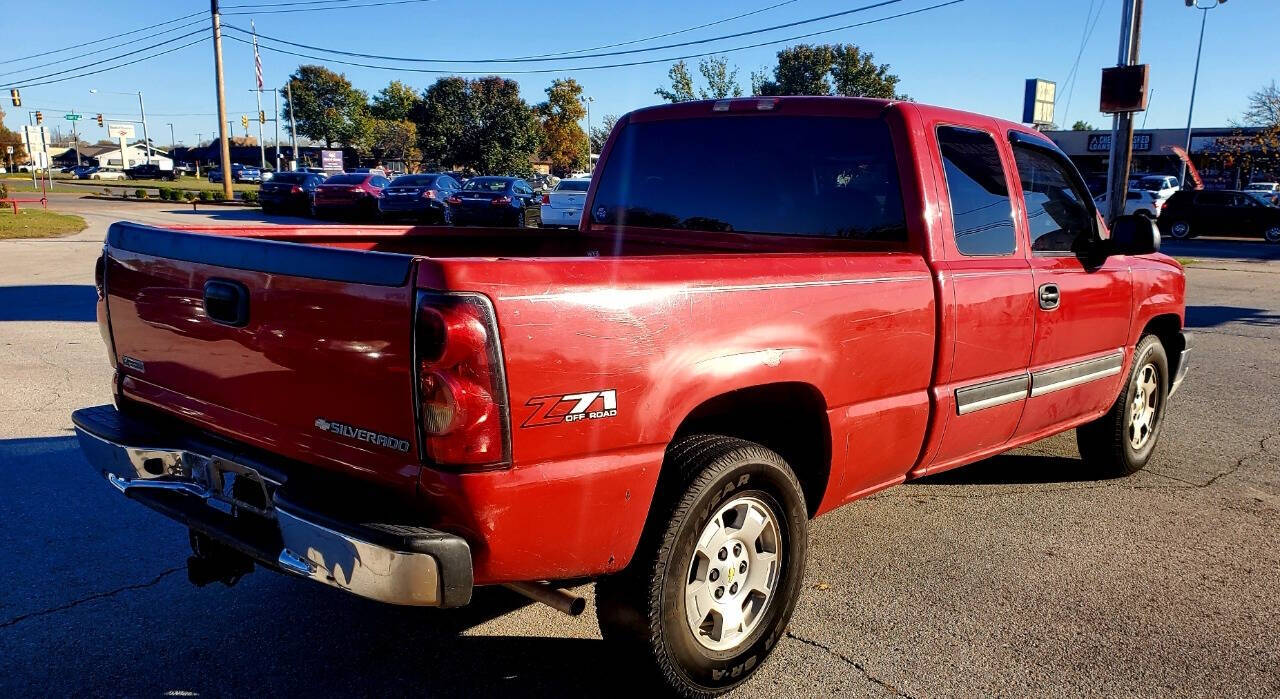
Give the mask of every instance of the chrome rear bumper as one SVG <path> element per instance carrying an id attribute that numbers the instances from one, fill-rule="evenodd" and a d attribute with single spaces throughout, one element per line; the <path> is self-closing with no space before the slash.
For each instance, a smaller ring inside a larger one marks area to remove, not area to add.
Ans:
<path id="1" fill-rule="evenodd" d="M 392 604 L 422 606 L 463 606 L 471 600 L 473 570 L 469 546 L 461 537 L 414 525 L 348 522 L 291 502 L 285 485 L 278 476 L 194 443 L 171 448 L 155 448 L 138 426 L 109 405 L 73 412 L 76 434 L 86 459 L 120 492 L 248 556 L 264 566 L 320 582 L 369 599 Z"/>

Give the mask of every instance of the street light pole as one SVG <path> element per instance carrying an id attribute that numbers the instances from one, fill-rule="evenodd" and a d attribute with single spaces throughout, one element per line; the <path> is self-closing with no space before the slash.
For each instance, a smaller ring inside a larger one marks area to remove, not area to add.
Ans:
<path id="1" fill-rule="evenodd" d="M 174 150 L 176 143 L 176 139 L 174 133 L 174 123 L 167 123 L 170 130 L 171 138 L 169 150 L 170 154 L 170 158 L 172 159 Z"/>
<path id="2" fill-rule="evenodd" d="M 1201 55 L 1208 11 L 1222 4 L 1223 0 L 1213 0 L 1213 4 L 1202 8 L 1196 0 L 1189 0 L 1188 6 L 1202 11 L 1202 19 L 1197 50 L 1185 136 L 1185 142 L 1184 147 L 1188 157 L 1190 159 L 1192 130 L 1192 121 Z M 1180 186 L 1185 186 L 1187 170 L 1187 163 L 1183 161 L 1181 167 Z"/>
<path id="3" fill-rule="evenodd" d="M 291 149 L 292 155 L 290 169 L 295 171 L 297 168 L 298 158 L 297 133 L 291 87 L 293 79 L 292 76 L 287 84 L 287 106 L 289 111 L 290 121 Z"/>

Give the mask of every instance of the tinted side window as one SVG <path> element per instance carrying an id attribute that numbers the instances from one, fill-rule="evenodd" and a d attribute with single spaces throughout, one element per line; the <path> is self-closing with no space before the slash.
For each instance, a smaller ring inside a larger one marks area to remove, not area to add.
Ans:
<path id="1" fill-rule="evenodd" d="M 1231 198 L 1229 194 L 1221 191 L 1205 191 L 1197 194 L 1196 202 L 1198 205 L 1209 206 L 1225 206 L 1230 204 Z"/>
<path id="2" fill-rule="evenodd" d="M 592 203 L 587 207 L 594 223 L 686 230 L 836 237 L 875 241 L 906 241 L 907 235 L 897 165 L 887 124 L 877 119 L 769 115 L 734 115 L 631 123 L 621 129 L 599 179 Z"/>
<path id="3" fill-rule="evenodd" d="M 1059 161 L 1040 150 L 1015 144 L 1013 148 L 1024 196 L 1032 248 L 1033 252 L 1068 252 L 1080 250 L 1094 235 L 1093 218 L 1084 193 L 1076 185 L 1074 179 Z"/>
<path id="4" fill-rule="evenodd" d="M 1007 184 L 996 145 L 992 136 L 984 132 L 956 127 L 938 127 L 938 136 L 952 212 L 955 241 L 960 253 L 966 255 L 1003 255 L 1012 253 L 1017 245 Z"/>

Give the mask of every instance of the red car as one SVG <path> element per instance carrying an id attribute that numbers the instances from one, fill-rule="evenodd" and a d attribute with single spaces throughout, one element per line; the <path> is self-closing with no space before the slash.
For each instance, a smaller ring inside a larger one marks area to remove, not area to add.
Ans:
<path id="1" fill-rule="evenodd" d="M 323 218 L 351 218 L 374 219 L 379 217 L 379 202 L 384 188 L 390 186 L 390 180 L 379 174 L 354 173 L 333 175 L 316 187 L 311 207 L 311 216 Z"/>
<path id="2" fill-rule="evenodd" d="M 643 652 L 618 654 L 689 697 L 718 694 L 743 683 L 781 641 L 800 592 L 807 553 L 807 519 L 907 480 L 959 466 L 1073 428 L 1087 469 L 1131 474 L 1152 458 L 1169 402 L 1188 366 L 1183 269 L 1158 251 L 1158 235 L 1149 219 L 1122 218 L 1108 231 L 1071 162 L 1044 136 L 1019 124 L 909 102 L 791 97 L 693 102 L 639 110 L 620 119 L 602 153 L 579 230 L 530 235 L 502 229 L 333 227 L 165 230 L 124 222 L 112 226 L 98 271 L 99 319 L 116 375 L 114 404 L 77 411 L 72 418 L 88 460 L 120 491 L 191 528 L 193 581 L 231 581 L 260 565 L 383 602 L 452 607 L 469 603 L 474 586 L 504 584 L 573 614 L 583 602 L 547 582 L 595 578 L 597 616 L 605 639 Z"/>

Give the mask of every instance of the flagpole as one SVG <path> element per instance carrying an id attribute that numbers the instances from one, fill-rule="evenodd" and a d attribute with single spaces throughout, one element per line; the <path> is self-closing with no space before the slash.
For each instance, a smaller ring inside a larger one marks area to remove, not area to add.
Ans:
<path id="1" fill-rule="evenodd" d="M 251 19 L 251 28 L 253 32 L 253 41 L 256 81 L 257 87 L 256 93 L 258 113 L 258 124 L 260 155 L 260 169 L 266 170 L 265 147 L 263 132 L 263 122 L 262 118 L 263 114 L 261 96 L 263 85 L 261 66 L 261 61 L 258 49 L 256 33 L 256 27 Z"/>

